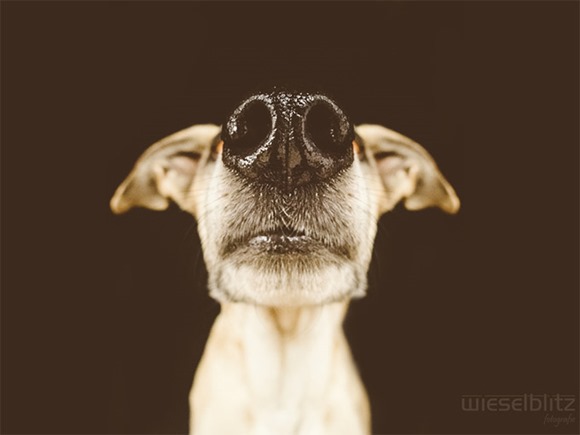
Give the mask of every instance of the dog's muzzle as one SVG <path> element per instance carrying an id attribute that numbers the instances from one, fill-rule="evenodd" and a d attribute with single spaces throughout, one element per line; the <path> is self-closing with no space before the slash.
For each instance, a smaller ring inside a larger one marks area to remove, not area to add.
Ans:
<path id="1" fill-rule="evenodd" d="M 324 95 L 284 91 L 256 94 L 244 100 L 228 119 L 222 131 L 223 149 L 223 162 L 226 167 L 252 182 L 272 185 L 284 191 L 291 191 L 297 187 L 328 180 L 350 166 L 354 158 L 353 149 L 354 131 L 352 123 L 334 101 Z"/>

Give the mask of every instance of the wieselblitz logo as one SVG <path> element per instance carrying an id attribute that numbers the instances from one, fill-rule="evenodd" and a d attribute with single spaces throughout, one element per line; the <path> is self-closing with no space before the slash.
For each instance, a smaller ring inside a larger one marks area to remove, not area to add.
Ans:
<path id="1" fill-rule="evenodd" d="M 561 425 L 576 424 L 576 396 L 568 394 L 543 394 L 523 393 L 525 394 L 505 395 L 494 394 L 476 395 L 467 394 L 461 396 L 461 407 L 462 411 L 469 412 L 504 413 L 505 412 L 528 413 L 541 413 L 543 424 L 557 427 Z"/>

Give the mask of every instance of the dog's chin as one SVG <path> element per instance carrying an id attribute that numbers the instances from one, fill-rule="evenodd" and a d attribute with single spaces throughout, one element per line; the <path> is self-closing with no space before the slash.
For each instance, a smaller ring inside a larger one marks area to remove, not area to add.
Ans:
<path id="1" fill-rule="evenodd" d="M 364 296 L 366 288 L 366 273 L 359 270 L 353 262 L 336 253 L 319 246 L 315 247 L 309 244 L 298 244 L 291 249 L 283 243 L 279 246 L 271 245 L 266 250 L 264 246 L 248 246 L 223 259 L 220 268 L 209 275 L 210 295 L 221 302 L 242 302 L 268 306 L 298 306 L 324 304 Z"/>

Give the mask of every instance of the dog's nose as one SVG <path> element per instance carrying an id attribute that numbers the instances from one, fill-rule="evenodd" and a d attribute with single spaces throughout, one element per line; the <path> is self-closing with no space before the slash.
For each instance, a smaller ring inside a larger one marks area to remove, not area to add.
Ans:
<path id="1" fill-rule="evenodd" d="M 345 114 L 333 100 L 324 95 L 282 91 L 254 95 L 242 102 L 229 118 L 222 129 L 223 151 L 223 162 L 225 166 L 246 178 L 258 182 L 272 184 L 285 189 L 292 189 L 298 186 L 328 180 L 352 164 L 354 158 L 353 149 L 354 131 L 351 123 Z"/>

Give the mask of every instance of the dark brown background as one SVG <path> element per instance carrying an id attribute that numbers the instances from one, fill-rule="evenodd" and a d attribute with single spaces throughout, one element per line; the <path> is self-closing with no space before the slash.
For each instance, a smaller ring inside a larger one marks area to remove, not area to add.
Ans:
<path id="1" fill-rule="evenodd" d="M 356 122 L 380 122 L 412 137 L 429 148 L 464 202 L 461 214 L 451 217 L 434 210 L 413 213 L 398 209 L 381 220 L 367 298 L 353 304 L 346 326 L 353 350 L 371 397 L 375 433 L 576 433 L 579 425 L 543 426 L 543 413 L 468 413 L 460 411 L 461 394 L 578 393 L 578 2 L 404 3 L 233 4 L 133 2 L 2 3 L 2 433 L 175 433 L 187 431 L 187 392 L 217 306 L 205 293 L 205 273 L 193 220 L 175 208 L 163 214 L 141 210 L 116 218 L 108 210 L 108 199 L 141 151 L 155 140 L 196 122 L 220 122 L 242 94 L 263 83 L 293 80 L 320 85 L 342 102 Z"/>

